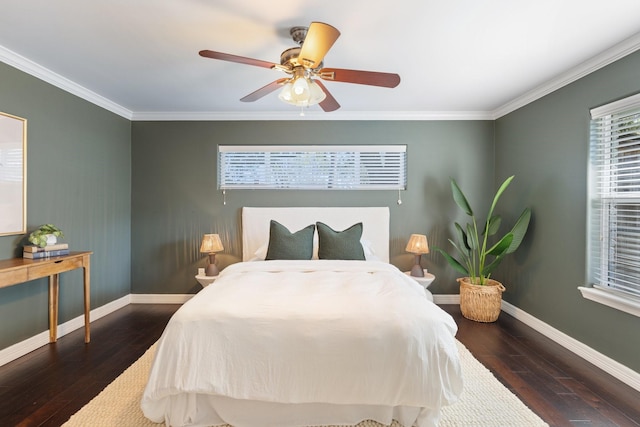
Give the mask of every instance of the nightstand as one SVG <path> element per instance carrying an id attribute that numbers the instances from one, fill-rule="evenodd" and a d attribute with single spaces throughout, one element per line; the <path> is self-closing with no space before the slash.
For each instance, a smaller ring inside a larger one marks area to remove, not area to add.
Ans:
<path id="1" fill-rule="evenodd" d="M 201 284 L 203 288 L 214 282 L 218 277 L 219 276 L 217 276 L 216 276 L 196 275 L 195 277 L 197 281 Z"/>
<path id="2" fill-rule="evenodd" d="M 433 274 L 429 273 L 428 274 L 426 270 L 424 270 L 424 277 L 419 277 L 411 276 L 409 271 L 403 272 L 407 275 L 423 286 L 427 295 L 432 302 L 433 298 L 431 292 L 427 289 L 432 282 L 434 281 L 435 277 Z"/>

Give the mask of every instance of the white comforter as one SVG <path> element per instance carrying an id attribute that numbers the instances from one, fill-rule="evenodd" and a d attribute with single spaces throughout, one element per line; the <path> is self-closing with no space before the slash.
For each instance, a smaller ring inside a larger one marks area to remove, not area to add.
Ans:
<path id="1" fill-rule="evenodd" d="M 142 409 L 149 420 L 185 426 L 198 417 L 197 398 L 185 400 L 184 396 L 221 396 L 242 400 L 287 403 L 324 403 L 346 405 L 371 405 L 402 406 L 437 409 L 456 400 L 462 389 L 461 373 L 454 336 L 457 328 L 452 318 L 429 300 L 421 286 L 390 264 L 368 261 L 278 261 L 238 263 L 225 268 L 218 279 L 181 307 L 170 321 L 160 340 L 150 376 L 142 401 Z"/>

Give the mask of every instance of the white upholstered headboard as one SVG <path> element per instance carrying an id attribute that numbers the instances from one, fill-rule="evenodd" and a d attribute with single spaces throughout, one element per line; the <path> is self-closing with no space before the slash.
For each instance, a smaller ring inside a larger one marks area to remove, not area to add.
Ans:
<path id="1" fill-rule="evenodd" d="M 358 222 L 363 222 L 363 232 L 362 239 L 370 241 L 375 254 L 381 261 L 389 262 L 389 207 L 298 207 L 284 208 L 243 207 L 242 215 L 243 261 L 248 261 L 254 257 L 255 252 L 269 240 L 270 220 L 275 220 L 288 228 L 291 232 L 295 232 L 310 224 L 320 221 L 337 231 L 343 230 Z"/>

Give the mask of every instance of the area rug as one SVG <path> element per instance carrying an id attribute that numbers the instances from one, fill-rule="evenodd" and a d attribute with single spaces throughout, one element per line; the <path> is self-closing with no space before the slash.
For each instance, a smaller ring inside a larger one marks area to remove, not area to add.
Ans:
<path id="1" fill-rule="evenodd" d="M 539 427 L 547 425 L 499 381 L 458 341 L 465 387 L 459 401 L 452 405 L 443 408 L 442 417 L 439 427 Z M 146 419 L 140 408 L 140 402 L 150 369 L 155 349 L 155 344 L 147 352 L 78 412 L 71 417 L 62 427 L 113 427 L 117 426 L 130 427 L 157 427 L 162 426 Z M 356 427 L 385 427 L 375 421 L 363 421 Z M 395 422 L 389 427 L 404 427 Z"/>

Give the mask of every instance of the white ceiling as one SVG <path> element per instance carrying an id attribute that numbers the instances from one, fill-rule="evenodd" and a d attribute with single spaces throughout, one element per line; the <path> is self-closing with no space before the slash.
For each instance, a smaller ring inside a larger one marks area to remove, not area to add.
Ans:
<path id="1" fill-rule="evenodd" d="M 242 103 L 238 99 L 285 75 L 281 71 L 203 58 L 197 53 L 204 48 L 279 63 L 280 52 L 295 45 L 288 33 L 289 28 L 320 20 L 338 28 L 342 34 L 324 59 L 325 67 L 391 72 L 401 75 L 401 85 L 393 89 L 334 82 L 324 83 L 342 107 L 335 112 L 325 113 L 317 106 L 309 108 L 304 117 L 330 120 L 368 118 L 374 119 L 495 118 L 514 109 L 616 59 L 640 48 L 640 0 L 397 0 L 393 1 L 351 0 L 298 1 L 290 0 L 2 0 L 0 16 L 0 60 L 52 83 L 130 119 L 266 119 L 298 117 L 299 110 L 278 100 L 275 92 L 253 103 Z"/>

